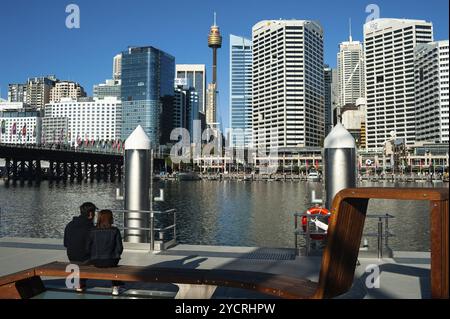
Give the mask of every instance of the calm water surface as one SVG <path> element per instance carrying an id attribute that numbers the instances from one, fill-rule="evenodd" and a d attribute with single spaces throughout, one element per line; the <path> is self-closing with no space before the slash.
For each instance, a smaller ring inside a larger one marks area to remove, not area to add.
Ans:
<path id="1" fill-rule="evenodd" d="M 159 209 L 177 208 L 177 230 L 179 242 L 190 244 L 274 247 L 293 247 L 294 212 L 304 211 L 308 208 L 311 191 L 315 190 L 318 197 L 322 195 L 323 184 L 308 182 L 260 182 L 216 181 L 178 182 L 161 182 L 156 186 L 165 190 L 166 201 L 157 205 Z M 116 189 L 120 184 L 95 183 L 70 184 L 43 182 L 40 186 L 6 186 L 0 181 L 0 236 L 51 238 L 62 238 L 64 227 L 78 211 L 79 205 L 86 201 L 91 201 L 101 208 L 122 209 L 122 202 L 115 199 Z M 390 240 L 390 245 L 394 250 L 429 251 L 429 230 L 428 207 L 427 202 L 411 202 L 374 200 L 369 205 L 369 214 L 390 213 L 397 217 L 390 222 L 391 231 L 397 236 Z M 420 184 L 364 183 L 360 186 L 413 187 L 448 187 L 448 184 Z M 376 221 L 368 219 L 366 223 L 365 232 L 372 232 L 377 230 Z M 370 245 L 375 248 L 375 240 L 369 240 Z M 121 224 L 121 218 L 117 215 L 117 224 Z"/>

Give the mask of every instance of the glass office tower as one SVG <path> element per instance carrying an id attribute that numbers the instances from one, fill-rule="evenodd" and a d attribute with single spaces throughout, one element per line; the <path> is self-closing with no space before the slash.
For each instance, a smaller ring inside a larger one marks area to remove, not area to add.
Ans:
<path id="1" fill-rule="evenodd" d="M 175 67 L 175 58 L 161 50 L 151 47 L 132 47 L 122 53 L 122 90 L 121 94 L 122 98 L 122 139 L 126 139 L 134 130 L 139 125 L 141 125 L 149 137 L 154 147 L 156 147 L 167 142 L 167 136 L 170 136 L 170 132 L 172 128 L 171 120 L 173 112 L 173 106 Z"/>
<path id="2" fill-rule="evenodd" d="M 233 146 L 248 147 L 252 142 L 252 41 L 243 37 L 230 35 L 230 121 L 232 130 L 231 137 L 231 142 Z"/>

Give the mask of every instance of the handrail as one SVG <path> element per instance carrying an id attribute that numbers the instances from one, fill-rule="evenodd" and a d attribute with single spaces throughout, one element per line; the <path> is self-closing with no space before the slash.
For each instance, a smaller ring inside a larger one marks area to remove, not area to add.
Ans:
<path id="1" fill-rule="evenodd" d="M 177 234 L 176 229 L 177 224 L 176 221 L 176 209 L 169 209 L 164 211 L 158 211 L 136 210 L 111 210 L 112 214 L 117 213 L 124 215 L 130 213 L 138 213 L 150 215 L 150 227 L 127 227 L 123 226 L 118 228 L 122 230 L 142 230 L 150 232 L 150 250 L 154 252 L 155 244 L 155 235 L 154 237 L 155 232 L 164 233 L 170 230 L 173 230 L 173 237 L 172 241 L 176 242 L 176 238 Z M 167 227 L 161 228 L 154 228 L 155 223 L 154 221 L 155 215 L 164 215 L 172 214 L 173 218 L 173 223 Z"/>

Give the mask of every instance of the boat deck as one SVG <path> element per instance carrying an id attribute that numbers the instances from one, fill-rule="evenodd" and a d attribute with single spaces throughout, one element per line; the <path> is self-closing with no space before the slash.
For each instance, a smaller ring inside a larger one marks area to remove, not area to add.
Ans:
<path id="1" fill-rule="evenodd" d="M 281 274 L 318 281 L 321 257 L 295 256 L 294 249 L 280 248 L 234 247 L 224 246 L 178 245 L 164 252 L 148 252 L 146 244 L 125 244 L 125 249 L 120 263 L 124 265 L 195 268 L 202 269 L 221 269 L 248 270 Z M 338 298 L 367 299 L 415 299 L 430 298 L 430 252 L 406 252 L 394 251 L 393 258 L 380 259 L 360 256 L 352 289 Z M 6 275 L 54 261 L 68 261 L 61 239 L 9 238 L 0 238 L 0 276 Z M 36 297 L 47 299 L 108 298 L 174 298 L 178 290 L 177 286 L 170 284 L 125 284 L 124 293 L 119 297 L 110 296 L 110 283 L 102 281 L 89 281 L 87 293 L 77 294 L 65 288 L 64 279 L 45 280 L 48 291 Z M 253 292 L 232 288 L 218 288 L 212 298 L 263 298 L 267 296 Z M 370 265 L 378 265 L 380 270 L 380 287 L 369 289 L 365 283 L 371 274 L 365 270 Z"/>

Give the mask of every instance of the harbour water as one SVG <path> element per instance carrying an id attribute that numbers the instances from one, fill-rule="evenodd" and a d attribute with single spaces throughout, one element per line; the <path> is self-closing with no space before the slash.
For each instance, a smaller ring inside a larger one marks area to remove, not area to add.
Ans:
<path id="1" fill-rule="evenodd" d="M 310 206 L 309 201 L 312 189 L 316 191 L 317 197 L 321 197 L 323 184 L 315 182 L 282 182 L 196 181 L 168 181 L 156 183 L 155 190 L 162 187 L 165 191 L 165 202 L 155 204 L 155 208 L 162 209 L 175 208 L 177 212 L 177 226 L 178 242 L 186 244 L 271 247 L 294 247 L 294 212 L 303 212 Z M 121 184 L 103 183 L 52 183 L 44 182 L 39 186 L 5 186 L 2 180 L 0 184 L 0 237 L 62 238 L 64 227 L 78 211 L 78 206 L 84 201 L 92 201 L 100 208 L 123 209 L 122 201 L 116 200 L 116 189 Z M 381 201 L 374 200 L 369 205 L 368 214 L 392 214 L 396 218 L 390 221 L 390 231 L 396 235 L 389 242 L 391 249 L 406 251 L 429 251 L 430 244 L 429 233 L 428 202 Z M 448 183 L 409 184 L 375 183 L 364 182 L 359 186 L 396 187 L 448 187 Z M 367 219 L 364 232 L 375 232 L 377 228 L 377 220 Z M 369 244 L 375 248 L 376 243 L 375 239 L 369 239 Z M 121 225 L 120 215 L 117 215 L 117 223 Z"/>

